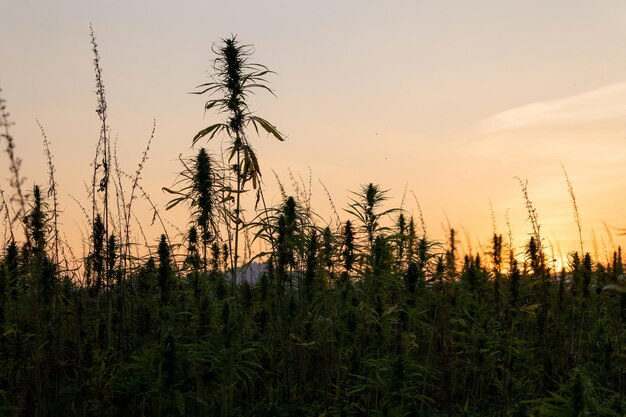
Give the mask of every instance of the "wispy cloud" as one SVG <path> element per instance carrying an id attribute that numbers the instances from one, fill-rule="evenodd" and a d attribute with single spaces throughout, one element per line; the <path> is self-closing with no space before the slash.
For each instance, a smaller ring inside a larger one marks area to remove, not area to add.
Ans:
<path id="1" fill-rule="evenodd" d="M 572 96 L 528 104 L 498 113 L 479 122 L 450 150 L 455 153 L 455 168 L 459 178 L 465 178 L 470 174 L 500 197 L 495 199 L 501 207 L 516 207 L 520 205 L 518 193 L 508 195 L 503 192 L 515 185 L 514 176 L 528 179 L 534 202 L 538 204 L 546 230 L 559 230 L 573 223 L 564 176 L 560 163 L 565 166 L 574 186 L 586 227 L 602 226 L 602 221 L 620 223 L 619 216 L 605 208 L 626 204 L 624 189 L 626 174 L 626 83 L 618 83 Z"/>
<path id="2" fill-rule="evenodd" d="M 504 165 L 518 173 L 526 167 L 534 167 L 540 169 L 562 162 L 569 166 L 573 164 L 576 170 L 598 177 L 611 175 L 613 182 L 618 171 L 623 174 L 626 170 L 626 82 L 614 84 L 572 96 L 528 104 L 501 112 L 479 122 L 455 145 L 463 155 L 481 159 L 485 162 Z"/>
<path id="3" fill-rule="evenodd" d="M 501 131 L 544 127 L 569 129 L 583 125 L 596 124 L 607 122 L 621 122 L 622 126 L 626 126 L 626 83 L 617 83 L 572 96 L 568 97 L 533 103 L 507 110 L 492 116 L 478 123 L 472 131 L 472 136 L 491 134 Z"/>

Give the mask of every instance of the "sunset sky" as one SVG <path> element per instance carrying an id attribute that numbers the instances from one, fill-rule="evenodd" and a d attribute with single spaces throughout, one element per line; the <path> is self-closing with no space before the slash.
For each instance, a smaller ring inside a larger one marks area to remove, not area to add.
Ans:
<path id="1" fill-rule="evenodd" d="M 89 24 L 93 26 L 100 49 L 112 137 L 117 139 L 122 169 L 134 173 L 156 119 L 156 131 L 141 184 L 161 208 L 167 200 L 160 187 L 172 185 L 180 168 L 177 155 L 192 156 L 191 139 L 198 130 L 221 119 L 213 113 L 203 114 L 204 97 L 187 94 L 209 78 L 213 43 L 231 34 L 255 47 L 253 59 L 278 73 L 268 78 L 277 97 L 260 93 L 251 99 L 251 109 L 274 123 L 289 139 L 281 144 L 264 135 L 252 138 L 261 163 L 270 203 L 280 202 L 273 172 L 292 191 L 290 175 L 312 178 L 313 206 L 321 217 L 320 224 L 333 218 L 321 181 L 326 185 L 338 209 L 346 207 L 351 191 L 370 181 L 390 190 L 389 206 L 399 205 L 406 188 L 405 209 L 417 214 L 414 193 L 421 206 L 430 236 L 442 242 L 447 223 L 459 230 L 463 249 L 478 252 L 492 234 L 491 204 L 499 233 L 507 234 L 507 212 L 519 248 L 531 232 L 518 178 L 528 181 L 529 196 L 537 210 L 546 246 L 553 245 L 556 257 L 580 246 L 563 168 L 569 173 L 580 211 L 585 249 L 601 257 L 626 240 L 618 235 L 626 219 L 626 1 L 401 1 L 384 3 L 379 1 L 240 1 L 236 2 L 106 1 L 81 0 L 57 2 L 0 0 L 0 87 L 15 126 L 11 127 L 28 185 L 48 182 L 38 119 L 45 129 L 54 155 L 63 210 L 63 227 L 70 240 L 85 232 L 85 220 L 71 196 L 88 204 L 85 188 L 99 132 Z M 0 185 L 10 195 L 8 160 L 3 152 Z M 167 214 L 168 219 L 182 229 L 185 225 L 184 208 Z M 219 153 L 219 140 L 205 146 Z M 156 229 L 147 236 L 154 242 L 160 232 Z"/>

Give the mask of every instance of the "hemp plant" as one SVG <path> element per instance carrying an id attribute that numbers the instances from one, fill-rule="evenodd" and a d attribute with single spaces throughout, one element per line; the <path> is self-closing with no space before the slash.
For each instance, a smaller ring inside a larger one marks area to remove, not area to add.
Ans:
<path id="1" fill-rule="evenodd" d="M 166 210 L 170 209 L 182 202 L 188 202 L 194 218 L 192 227 L 194 230 L 193 235 L 197 233 L 195 226 L 199 227 L 203 251 L 202 256 L 203 269 L 206 273 L 207 257 L 207 247 L 218 238 L 218 226 L 216 221 L 215 210 L 218 203 L 217 191 L 221 188 L 222 179 L 214 168 L 215 162 L 212 156 L 202 147 L 198 152 L 196 157 L 188 160 L 180 159 L 184 169 L 179 175 L 180 179 L 175 183 L 181 187 L 179 190 L 163 187 L 164 191 L 175 196 L 167 203 Z M 190 236 L 190 240 L 197 240 L 197 236 Z"/>
<path id="2" fill-rule="evenodd" d="M 205 136 L 210 140 L 224 132 L 230 140 L 230 145 L 226 151 L 231 177 L 231 185 L 225 188 L 227 194 L 224 201 L 230 203 L 230 222 L 235 224 L 229 249 L 233 286 L 236 281 L 239 252 L 239 236 L 243 223 L 241 204 L 241 195 L 246 191 L 245 186 L 250 180 L 254 189 L 258 189 L 257 194 L 257 201 L 263 196 L 260 188 L 261 174 L 259 163 L 255 152 L 249 142 L 247 133 L 251 125 L 258 135 L 260 128 L 282 142 L 285 138 L 275 126 L 265 119 L 253 114 L 248 105 L 247 100 L 250 94 L 259 89 L 274 93 L 266 84 L 265 76 L 273 73 L 265 65 L 249 62 L 253 51 L 252 46 L 240 44 L 235 35 L 222 40 L 218 45 L 214 45 L 212 49 L 217 56 L 213 62 L 213 80 L 198 86 L 194 94 L 209 94 L 210 98 L 205 102 L 205 111 L 213 109 L 226 115 L 226 120 L 209 126 L 199 131 L 193 139 L 193 144 Z"/>
<path id="3" fill-rule="evenodd" d="M 388 198 L 387 194 L 388 190 L 382 190 L 378 184 L 370 183 L 362 186 L 359 192 L 351 192 L 354 196 L 348 208 L 344 210 L 358 219 L 361 224 L 360 228 L 366 239 L 365 246 L 365 254 L 369 262 L 371 267 L 373 267 L 374 259 L 374 245 L 376 237 L 384 235 L 389 231 L 389 227 L 381 225 L 381 221 L 385 216 L 389 216 L 399 210 L 396 208 L 386 209 L 382 209 L 383 204 Z"/>

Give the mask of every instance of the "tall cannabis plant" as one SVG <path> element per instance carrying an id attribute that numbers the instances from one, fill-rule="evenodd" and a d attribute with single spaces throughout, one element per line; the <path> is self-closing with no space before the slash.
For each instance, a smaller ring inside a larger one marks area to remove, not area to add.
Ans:
<path id="1" fill-rule="evenodd" d="M 201 148 L 198 152 L 196 157 L 188 160 L 181 160 L 184 169 L 180 174 L 180 178 L 176 184 L 182 187 L 177 190 L 163 187 L 164 191 L 175 196 L 167 204 L 166 209 L 170 209 L 182 202 L 187 202 L 192 210 L 194 235 L 197 231 L 195 226 L 199 227 L 203 253 L 202 251 L 203 267 L 206 273 L 207 257 L 207 248 L 218 236 L 218 227 L 214 212 L 218 201 L 217 190 L 221 187 L 222 179 L 214 168 L 215 162 L 205 149 Z"/>
<path id="2" fill-rule="evenodd" d="M 216 56 L 213 65 L 213 81 L 199 85 L 195 94 L 208 94 L 212 97 L 205 104 L 205 110 L 214 109 L 226 115 L 226 120 L 209 126 L 197 133 L 193 139 L 193 144 L 205 136 L 209 140 L 225 132 L 230 140 L 230 145 L 226 152 L 233 177 L 227 200 L 235 206 L 231 208 L 231 221 L 235 225 L 230 249 L 233 284 L 235 283 L 239 253 L 239 236 L 242 224 L 241 196 L 250 180 L 254 188 L 259 187 L 261 176 L 260 166 L 256 154 L 248 140 L 247 131 L 251 124 L 257 134 L 260 128 L 280 141 L 284 141 L 284 136 L 270 122 L 252 113 L 248 106 L 247 100 L 250 94 L 258 89 L 263 89 L 273 94 L 264 77 L 272 72 L 263 65 L 249 62 L 253 50 L 251 46 L 240 44 L 234 35 L 223 40 L 212 48 Z"/>
<path id="3" fill-rule="evenodd" d="M 348 208 L 344 210 L 358 219 L 361 231 L 365 238 L 365 247 L 364 252 L 372 269 L 374 264 L 374 250 L 376 237 L 384 235 L 390 230 L 388 226 L 383 226 L 382 222 L 383 218 L 397 212 L 398 208 L 382 209 L 384 203 L 388 198 L 387 194 L 388 190 L 382 190 L 378 184 L 369 183 L 361 186 L 360 192 L 351 192 L 354 197 Z"/>

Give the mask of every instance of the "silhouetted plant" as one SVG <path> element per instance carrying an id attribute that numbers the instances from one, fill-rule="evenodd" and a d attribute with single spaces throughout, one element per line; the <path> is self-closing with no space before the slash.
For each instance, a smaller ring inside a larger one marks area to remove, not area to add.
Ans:
<path id="1" fill-rule="evenodd" d="M 355 244 L 354 231 L 352 225 L 349 219 L 345 224 L 343 232 L 343 249 L 342 253 L 343 261 L 343 265 L 346 275 L 350 276 L 349 275 L 353 268 L 355 260 Z"/>
<path id="2" fill-rule="evenodd" d="M 86 273 L 89 280 L 90 277 L 93 281 L 93 287 L 96 294 L 102 289 L 104 282 L 103 283 L 105 263 L 105 227 L 99 214 L 97 214 L 93 223 L 91 240 L 92 244 L 92 252 L 88 255 Z"/>
<path id="3" fill-rule="evenodd" d="M 335 278 L 334 268 L 335 262 L 335 250 L 336 240 L 330 228 L 328 226 L 323 229 L 322 234 L 321 248 L 319 256 L 320 258 L 319 262 L 327 274 L 325 278 L 329 283 L 333 282 Z"/>
<path id="4" fill-rule="evenodd" d="M 107 105 L 100 61 L 100 56 L 93 29 L 90 24 L 90 34 L 92 49 L 94 56 L 93 60 L 96 83 L 97 106 L 96 111 L 101 122 L 100 133 L 93 164 L 94 164 L 92 183 L 92 218 L 94 222 L 97 214 L 99 213 L 97 205 L 96 196 L 97 192 L 103 192 L 103 207 L 101 220 L 104 226 L 105 246 L 104 256 L 108 256 L 108 241 L 106 238 L 109 234 L 109 192 L 111 165 L 111 147 L 109 129 L 107 118 Z M 98 171 L 102 169 L 102 178 L 98 181 Z M 104 262 L 105 269 L 108 268 L 108 262 Z"/>
<path id="5" fill-rule="evenodd" d="M 405 256 L 406 244 L 407 239 L 408 241 L 408 236 L 406 235 L 407 229 L 406 219 L 405 218 L 404 213 L 400 213 L 398 217 L 397 224 L 397 237 L 396 241 L 397 249 L 397 254 L 396 254 L 398 262 L 402 262 Z"/>
<path id="6" fill-rule="evenodd" d="M 214 242 L 211 247 L 211 255 L 212 253 L 211 262 L 211 271 L 215 274 L 219 271 L 220 255 L 220 248 L 217 242 Z"/>
<path id="7" fill-rule="evenodd" d="M 539 224 L 537 211 L 530 199 L 528 192 L 528 180 L 523 181 L 518 177 L 516 177 L 521 187 L 528 215 L 528 220 L 530 221 L 532 228 L 532 236 L 534 244 L 534 248 L 533 251 L 536 257 L 535 261 L 537 267 L 541 266 L 542 269 L 545 264 L 544 260 L 543 245 L 540 233 L 540 224 Z M 529 253 L 530 251 L 530 242 L 529 244 Z M 534 270 L 535 272 L 539 271 Z"/>
<path id="8" fill-rule="evenodd" d="M 191 226 L 188 231 L 187 238 L 187 254 L 185 258 L 184 265 L 187 268 L 191 269 L 192 271 L 196 271 L 200 269 L 202 263 L 198 249 L 198 237 L 197 230 L 195 226 Z"/>
<path id="9" fill-rule="evenodd" d="M 534 276 L 539 278 L 545 274 L 544 263 L 544 256 L 540 249 L 541 247 L 538 243 L 534 236 L 531 236 L 527 248 L 526 255 L 530 265 L 532 271 Z"/>
<path id="10" fill-rule="evenodd" d="M 12 221 L 13 222 L 20 219 L 25 213 L 27 208 L 26 203 L 27 196 L 22 188 L 26 180 L 20 173 L 22 160 L 15 154 L 15 143 L 13 137 L 10 133 L 10 127 L 13 123 L 9 119 L 9 114 L 6 109 L 6 102 L 0 95 L 0 127 L 4 130 L 0 133 L 0 137 L 6 140 L 6 150 L 10 164 L 9 168 L 11 173 L 10 185 L 14 188 L 15 194 L 10 198 L 10 202 L 18 202 L 18 208 Z M 0 88 L 0 93 L 3 91 Z"/>
<path id="11" fill-rule="evenodd" d="M 56 268 L 50 259 L 47 253 L 47 240 L 50 227 L 49 222 L 49 216 L 47 212 L 47 205 L 43 199 L 39 186 L 35 185 L 32 194 L 33 201 L 28 211 L 25 216 L 24 222 L 26 226 L 27 233 L 27 237 L 31 243 L 28 245 L 32 250 L 28 257 L 29 259 L 29 273 L 34 281 L 35 287 L 35 294 L 38 299 L 42 315 L 39 319 L 37 324 L 41 326 L 45 320 L 49 317 L 54 283 L 56 278 Z"/>
<path id="12" fill-rule="evenodd" d="M 106 285 L 109 289 L 115 284 L 119 284 L 116 274 L 120 272 L 116 265 L 118 258 L 118 243 L 115 235 L 112 234 L 108 236 L 107 248 L 108 250 L 106 260 L 108 264 L 106 270 Z"/>
<path id="13" fill-rule="evenodd" d="M 582 232 L 581 219 L 576 198 L 571 181 L 563 164 L 562 167 L 565 177 L 572 204 L 574 215 L 574 219 L 577 226 L 578 231 L 580 248 L 582 253 L 584 253 L 584 247 L 583 243 Z"/>
<path id="14" fill-rule="evenodd" d="M 466 255 L 464 259 L 464 265 L 461 274 L 461 281 L 467 283 L 471 292 L 481 295 L 486 284 L 488 276 L 486 271 L 481 264 L 480 256 L 478 255 L 474 258 Z"/>
<path id="15" fill-rule="evenodd" d="M 271 253 L 262 253 L 257 256 L 269 255 L 273 264 L 280 288 L 287 284 L 291 287 L 295 278 L 301 279 L 305 269 L 308 232 L 312 227 L 309 215 L 294 197 L 290 196 L 279 206 L 265 210 L 256 217 L 248 226 L 256 229 L 254 239 L 262 239 L 271 249 Z"/>
<path id="16" fill-rule="evenodd" d="M 394 208 L 381 210 L 383 203 L 388 199 L 387 194 L 388 190 L 382 190 L 379 185 L 370 183 L 362 186 L 360 192 L 352 192 L 353 196 L 352 201 L 349 206 L 345 211 L 357 218 L 360 223 L 360 227 L 361 231 L 364 235 L 364 243 L 361 250 L 361 253 L 365 263 L 364 267 L 371 272 L 375 269 L 374 248 L 375 238 L 380 235 L 387 233 L 390 229 L 382 223 L 383 218 L 398 210 Z M 355 245 L 358 254 L 358 246 Z"/>
<path id="17" fill-rule="evenodd" d="M 7 246 L 5 261 L 7 267 L 7 271 L 9 275 L 9 281 L 8 283 L 10 291 L 10 296 L 13 301 L 15 301 L 17 297 L 18 293 L 19 262 L 19 253 L 17 243 L 12 239 Z"/>
<path id="18" fill-rule="evenodd" d="M 59 208 L 57 188 L 57 184 L 55 178 L 55 168 L 52 160 L 52 156 L 48 139 L 46 133 L 38 120 L 37 122 L 42 133 L 45 153 L 49 171 L 49 180 L 48 197 L 52 197 L 52 214 L 51 212 L 54 241 L 54 257 L 53 259 L 54 263 L 58 265 L 60 261 L 59 256 L 59 242 L 60 238 L 59 235 L 58 220 Z"/>
<path id="19" fill-rule="evenodd" d="M 592 266 L 593 268 L 591 257 L 589 253 L 586 253 L 583 259 L 582 272 L 583 273 L 582 292 L 584 297 L 587 298 L 590 296 L 590 288 L 592 276 Z"/>
<path id="20" fill-rule="evenodd" d="M 500 305 L 500 301 L 501 279 L 503 259 L 502 255 L 503 249 L 502 240 L 502 236 L 494 232 L 492 239 L 492 250 L 491 254 L 492 258 L 492 267 L 494 283 L 494 303 L 498 306 Z"/>
<path id="21" fill-rule="evenodd" d="M 161 298 L 161 302 L 165 305 L 169 304 L 171 297 L 171 293 L 173 284 L 172 279 L 172 263 L 169 245 L 167 243 L 165 235 L 161 235 L 158 248 L 159 263 L 158 270 L 158 280 Z"/>
<path id="22" fill-rule="evenodd" d="M 41 257 L 45 256 L 46 246 L 46 237 L 48 225 L 47 222 L 48 221 L 46 212 L 47 206 L 43 200 L 39 186 L 35 185 L 33 189 L 33 202 L 26 216 L 24 221 L 26 225 L 27 234 L 27 238 L 30 243 L 29 246 L 33 248 L 33 253 L 37 256 Z"/>
<path id="23" fill-rule="evenodd" d="M 309 239 L 306 255 L 306 266 L 304 282 L 304 301 L 309 305 L 313 300 L 314 293 L 319 293 L 321 289 L 320 287 L 315 285 L 318 278 L 318 248 L 319 244 L 317 231 L 313 230 Z"/>
<path id="24" fill-rule="evenodd" d="M 218 225 L 216 207 L 220 198 L 219 193 L 223 192 L 223 185 L 219 185 L 221 181 L 215 168 L 215 164 L 205 149 L 201 148 L 198 152 L 196 157 L 187 161 L 180 159 L 184 169 L 178 176 L 182 177 L 176 182 L 182 187 L 178 190 L 173 190 L 164 186 L 163 190 L 175 196 L 166 206 L 168 210 L 183 202 L 189 204 L 194 224 L 200 231 L 200 238 L 202 245 L 202 265 L 206 273 L 207 261 L 207 247 L 218 238 Z"/>
<path id="25" fill-rule="evenodd" d="M 407 290 L 410 295 L 414 294 L 420 279 L 419 269 L 416 262 L 412 261 L 407 269 L 405 276 L 405 285 Z"/>
<path id="26" fill-rule="evenodd" d="M 615 278 L 623 274 L 624 272 L 623 264 L 622 259 L 621 252 L 621 248 L 620 246 L 616 252 L 615 250 L 613 255 L 612 270 L 612 274 Z"/>
<path id="27" fill-rule="evenodd" d="M 4 329 L 6 313 L 6 306 L 9 299 L 10 287 L 10 277 L 9 272 L 7 266 L 4 262 L 0 262 L 0 329 Z"/>
<path id="28" fill-rule="evenodd" d="M 395 209 L 390 209 L 382 211 L 378 211 L 387 199 L 387 195 L 388 190 L 381 190 L 379 185 L 371 183 L 361 186 L 360 192 L 351 192 L 354 196 L 349 206 L 349 209 L 344 209 L 350 214 L 354 216 L 360 221 L 362 230 L 364 233 L 370 255 L 372 249 L 375 236 L 379 233 L 387 232 L 388 228 L 382 225 L 381 221 L 384 216 L 396 211 Z"/>
<path id="29" fill-rule="evenodd" d="M 154 210 L 153 220 L 160 217 L 156 208 L 147 195 L 139 183 L 142 171 L 148 158 L 148 153 L 155 134 L 156 126 L 156 121 L 154 121 L 150 137 L 144 150 L 140 161 L 133 177 L 127 175 L 132 181 L 131 189 L 127 205 L 125 202 L 124 191 L 120 189 L 118 193 L 118 210 L 123 217 L 123 226 L 121 220 L 119 227 L 120 237 L 124 226 L 125 238 L 125 242 L 122 242 L 121 249 L 123 249 L 121 253 L 121 280 L 122 288 L 124 288 L 124 282 L 127 273 L 131 266 L 130 251 L 131 247 L 130 236 L 130 231 L 131 217 L 133 214 L 133 203 L 137 197 L 137 190 L 141 191 L 144 197 L 150 204 Z M 117 185 L 121 188 L 121 174 L 117 161 L 117 154 L 115 154 L 116 171 L 118 183 Z M 120 211 L 119 208 L 120 202 L 122 206 Z M 164 231 L 167 237 L 167 232 L 164 227 Z M 107 253 L 111 253 L 109 249 Z M 142 224 L 139 224 L 140 229 Z"/>
<path id="30" fill-rule="evenodd" d="M 382 235 L 378 235 L 374 240 L 372 251 L 373 269 L 373 274 L 378 276 L 389 273 L 391 272 L 392 260 L 392 255 L 391 248 L 389 244 L 387 239 Z"/>
<path id="31" fill-rule="evenodd" d="M 252 182 L 254 188 L 260 185 L 261 171 L 257 156 L 248 140 L 247 129 L 251 124 L 258 134 L 260 128 L 282 142 L 284 138 L 277 128 L 265 119 L 253 114 L 248 107 L 247 98 L 256 88 L 272 92 L 266 84 L 265 76 L 272 73 L 267 67 L 249 61 L 253 47 L 240 44 L 234 35 L 221 41 L 221 45 L 214 47 L 213 51 L 216 55 L 213 66 L 215 80 L 198 86 L 196 94 L 217 93 L 221 97 L 209 99 L 205 104 L 205 111 L 213 108 L 227 115 L 227 121 L 214 124 L 198 132 L 193 139 L 194 144 L 200 139 L 207 136 L 209 140 L 222 132 L 226 133 L 231 141 L 227 155 L 235 178 L 227 198 L 223 201 L 234 201 L 234 207 L 231 212 L 234 231 L 231 254 L 232 283 L 233 287 L 236 281 L 239 258 L 239 233 L 242 225 L 241 196 L 248 181 Z"/>
<path id="32" fill-rule="evenodd" d="M 111 217 L 112 232 L 108 234 L 100 208 L 91 218 L 85 211 L 89 232 L 84 274 L 89 276 L 88 286 L 56 265 L 52 212 L 42 191 L 36 186 L 20 219 L 27 235 L 5 233 L 6 245 L 0 257 L 0 414 L 41 416 L 144 415 L 234 416 L 269 415 L 388 416 L 615 416 L 623 414 L 624 340 L 626 333 L 626 297 L 608 291 L 626 292 L 620 247 L 606 263 L 585 252 L 574 252 L 558 277 L 545 264 L 536 214 L 523 187 L 534 231 L 525 249 L 524 268 L 518 267 L 510 231 L 507 248 L 494 228 L 490 248 L 481 254 L 464 253 L 451 226 L 445 247 L 427 237 L 420 209 L 421 233 L 413 220 L 383 207 L 385 193 L 371 183 L 352 195 L 351 220 L 318 228 L 311 206 L 310 184 L 292 174 L 296 197 L 285 196 L 276 206 L 264 210 L 244 227 L 265 245 L 260 256 L 268 267 L 257 282 L 233 283 L 229 292 L 224 281 L 238 256 L 230 253 L 237 246 L 211 232 L 210 243 L 201 257 L 202 224 L 216 224 L 233 237 L 235 201 L 221 205 L 221 198 L 234 198 L 234 183 L 218 184 L 206 212 L 208 191 L 216 186 L 197 165 L 202 152 L 185 163 L 192 188 L 175 197 L 194 195 L 198 203 L 179 247 L 184 273 L 177 269 L 177 255 L 164 233 L 160 238 L 156 255 L 133 259 L 137 268 L 126 268 L 125 258 L 132 242 L 123 232 L 132 211 L 121 189 L 121 171 L 117 169 L 118 218 Z M 145 153 L 132 185 L 145 194 L 137 182 Z M 503 260 L 505 249 L 509 256 L 508 271 Z M 201 266 L 210 267 L 206 275 L 198 271 Z"/>
<path id="33" fill-rule="evenodd" d="M 510 285 L 510 303 L 511 307 L 515 309 L 517 307 L 517 303 L 519 298 L 520 284 L 520 269 L 519 271 L 517 260 L 513 259 L 511 264 L 510 279 L 509 281 Z"/>
<path id="34" fill-rule="evenodd" d="M 456 232 L 454 228 L 450 228 L 449 233 L 449 248 L 445 254 L 445 266 L 449 280 L 456 277 L 457 249 L 456 246 L 457 242 L 456 237 Z"/>

